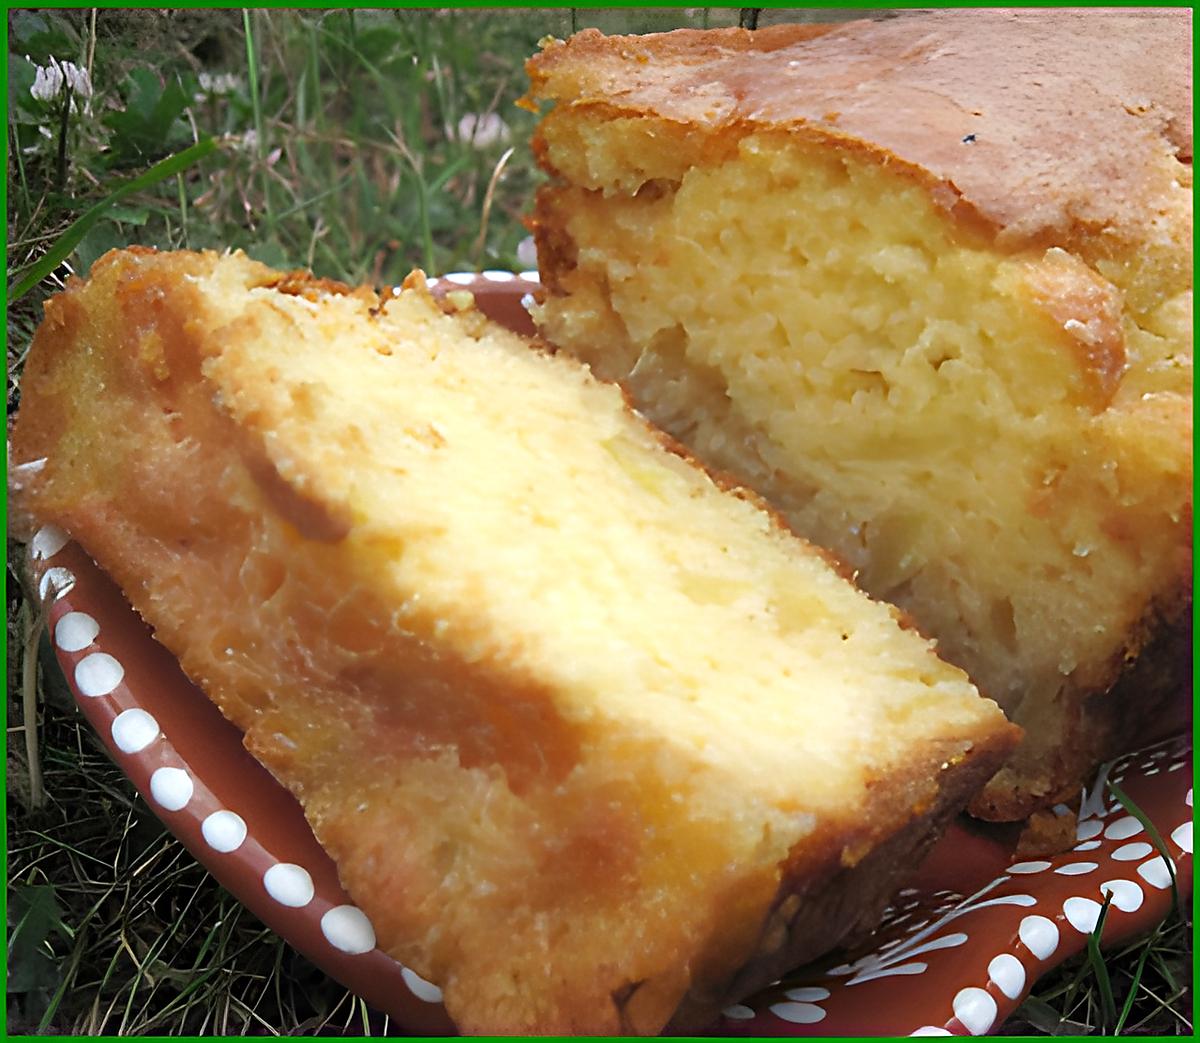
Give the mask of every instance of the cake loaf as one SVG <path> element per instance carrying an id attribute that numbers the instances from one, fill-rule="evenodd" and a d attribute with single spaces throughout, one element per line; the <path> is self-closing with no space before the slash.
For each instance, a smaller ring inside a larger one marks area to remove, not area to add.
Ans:
<path id="1" fill-rule="evenodd" d="M 538 320 L 545 338 L 626 387 L 635 406 L 705 461 L 755 488 L 803 535 L 848 563 L 867 592 L 898 605 L 1026 731 L 1022 746 L 971 806 L 982 817 L 1009 821 L 1074 795 L 1098 762 L 1121 751 L 1190 678 L 1192 499 L 1191 11 L 952 11 L 847 23 L 606 38 L 592 29 L 548 46 L 529 63 L 532 101 L 550 103 L 534 145 L 552 183 L 539 193 L 534 224 L 546 299 Z"/>
<path id="2" fill-rule="evenodd" d="M 415 274 L 395 297 L 269 270 L 242 255 L 114 251 L 47 305 L 24 375 L 13 461 L 46 460 L 19 506 L 73 534 L 118 583 L 188 673 L 244 732 L 247 746 L 294 794 L 385 950 L 442 988 L 448 1010 L 463 1032 L 618 1034 L 703 1025 L 720 1007 L 876 921 L 887 898 L 946 823 L 1011 750 L 1017 730 L 888 606 L 871 601 L 743 491 L 722 488 L 634 414 L 616 387 L 488 322 L 463 299 L 444 313 Z"/>

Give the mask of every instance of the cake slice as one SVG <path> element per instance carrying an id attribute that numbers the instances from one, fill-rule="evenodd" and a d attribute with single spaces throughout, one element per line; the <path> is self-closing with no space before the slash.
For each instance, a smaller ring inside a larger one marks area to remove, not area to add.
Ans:
<path id="1" fill-rule="evenodd" d="M 702 1025 L 727 1003 L 867 926 L 947 821 L 1012 749 L 1016 729 L 889 607 L 870 600 L 745 492 L 721 487 L 627 408 L 617 388 L 489 323 L 464 300 L 444 314 L 417 275 L 393 298 L 270 270 L 241 256 L 115 251 L 49 303 L 24 374 L 13 461 L 46 460 L 19 506 L 70 531 L 114 578 L 190 675 L 245 733 L 247 746 L 297 797 L 354 901 L 370 916 L 381 947 L 443 989 L 447 1008 L 464 1032 L 613 1034 Z"/>
<path id="2" fill-rule="evenodd" d="M 552 183 L 539 194 L 534 222 L 546 298 L 538 319 L 545 338 L 626 387 L 636 407 L 711 466 L 732 473 L 767 499 L 797 532 L 836 553 L 870 594 L 895 603 L 1026 730 L 1023 745 L 971 807 L 980 816 L 1007 821 L 1078 793 L 1095 764 L 1125 748 L 1190 677 L 1192 502 L 1191 11 L 952 11 L 847 23 L 606 38 L 592 29 L 548 46 L 529 63 L 533 101 L 550 103 L 534 145 Z"/>

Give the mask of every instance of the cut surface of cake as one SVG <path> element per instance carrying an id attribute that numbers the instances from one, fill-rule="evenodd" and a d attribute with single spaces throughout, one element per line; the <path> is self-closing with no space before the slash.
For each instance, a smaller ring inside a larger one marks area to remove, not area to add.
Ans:
<path id="1" fill-rule="evenodd" d="M 534 223 L 546 299 L 538 317 L 545 338 L 625 386 L 636 406 L 709 465 L 736 475 L 776 506 L 797 532 L 836 553 L 870 594 L 895 603 L 1027 731 L 1023 745 L 971 807 L 984 818 L 1013 819 L 1077 793 L 1094 765 L 1119 751 L 1190 676 L 1192 503 L 1191 12 L 1089 11 L 955 11 L 850 23 L 605 38 L 593 29 L 547 47 L 529 63 L 532 101 L 550 103 L 534 145 L 552 183 L 540 191 Z"/>
<path id="2" fill-rule="evenodd" d="M 1017 730 L 888 606 L 870 600 L 745 492 L 717 485 L 576 361 L 546 354 L 465 306 L 439 308 L 417 275 L 392 297 L 268 269 L 243 256 L 114 251 L 49 303 L 24 373 L 13 462 L 45 461 L 18 506 L 71 532 L 113 577 L 189 674 L 245 733 L 247 747 L 296 795 L 354 902 L 369 915 L 382 948 L 442 988 L 449 1013 L 467 1033 L 612 1033 L 703 1025 L 718 1008 L 874 922 L 900 878 L 1015 745 Z"/>

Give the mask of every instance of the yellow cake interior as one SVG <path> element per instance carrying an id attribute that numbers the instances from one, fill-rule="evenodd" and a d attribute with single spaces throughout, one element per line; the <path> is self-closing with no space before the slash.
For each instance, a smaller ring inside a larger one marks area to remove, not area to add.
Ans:
<path id="1" fill-rule="evenodd" d="M 1017 805 L 1046 798 L 1067 716 L 1080 712 L 1061 692 L 1108 684 L 1148 616 L 1177 612 L 1184 596 L 1191 520 L 1191 299 L 1189 167 L 1177 163 L 1177 188 L 1136 252 L 1094 238 L 1076 253 L 1044 248 L 1005 252 L 963 222 L 950 220 L 927 185 L 906 171 L 818 140 L 770 130 L 712 140 L 664 120 L 624 118 L 604 109 L 561 105 L 542 124 L 546 163 L 560 179 L 542 194 L 538 215 L 550 292 L 539 319 L 547 338 L 628 387 L 640 409 L 711 464 L 740 476 L 780 508 L 797 531 L 838 554 L 872 595 L 897 603 L 1030 734 L 1010 783 L 1022 789 Z"/>
<path id="2" fill-rule="evenodd" d="M 265 288 L 249 291 L 249 299 L 204 286 L 208 301 L 231 300 L 240 311 L 265 300 L 282 334 L 229 345 L 207 368 L 235 418 L 243 388 L 255 422 L 270 423 L 279 473 L 302 489 L 313 473 L 345 522 L 356 566 L 395 595 L 401 626 L 417 620 L 472 662 L 498 656 L 555 684 L 558 713 L 586 722 L 601 714 L 661 734 L 664 741 L 747 779 L 763 797 L 784 801 L 802 790 L 806 805 L 828 792 L 834 810 L 862 780 L 862 766 L 846 750 L 879 750 L 884 732 L 900 745 L 925 731 L 921 716 L 931 698 L 975 714 L 979 704 L 963 676 L 940 665 L 919 636 L 900 631 L 886 606 L 871 603 L 755 504 L 724 493 L 698 469 L 662 447 L 651 430 L 628 414 L 616 388 L 598 383 L 567 360 L 550 360 L 495 327 L 445 317 L 415 294 L 403 296 L 369 322 L 355 298 L 326 298 L 317 313 L 310 302 Z M 331 365 L 325 344 L 337 342 L 352 354 L 352 364 Z M 277 367 L 280 377 L 265 395 L 259 377 Z M 814 747 L 814 759 L 794 757 L 800 743 Z"/>

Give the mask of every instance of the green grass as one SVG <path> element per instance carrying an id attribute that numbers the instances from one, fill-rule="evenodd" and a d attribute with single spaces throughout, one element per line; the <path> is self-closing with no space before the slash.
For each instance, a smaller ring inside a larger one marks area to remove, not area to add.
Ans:
<path id="1" fill-rule="evenodd" d="M 500 114 L 514 145 L 525 146 L 534 117 L 512 105 L 524 87 L 518 55 L 534 50 L 540 29 L 529 20 L 484 14 L 215 12 L 166 14 L 105 12 L 96 25 L 93 112 L 71 120 L 71 155 L 64 192 L 58 192 L 52 168 L 57 141 L 41 137 L 38 106 L 29 105 L 11 135 L 36 151 L 21 157 L 29 190 L 14 192 L 10 269 L 38 253 L 67 216 L 128 175 L 206 135 L 217 139 L 217 154 L 185 171 L 178 181 L 142 195 L 89 231 L 71 260 L 81 272 L 105 249 L 133 241 L 168 247 L 239 247 L 271 265 L 312 267 L 325 276 L 353 281 L 396 282 L 418 263 L 437 269 L 511 265 L 524 231 L 519 221 L 536 176 L 530 163 L 510 167 L 497 199 L 499 215 L 477 255 L 471 256 L 483 193 L 502 148 L 461 139 L 456 130 L 466 114 Z M 162 51 L 162 60 L 147 66 L 145 55 Z M 30 78 L 18 60 L 16 74 Z"/>
<path id="2" fill-rule="evenodd" d="M 146 11 L 10 12 L 8 286 L 31 274 L 29 291 L 8 308 L 8 409 L 18 402 L 20 369 L 45 298 L 111 247 L 137 242 L 167 248 L 238 247 L 272 265 L 313 268 L 322 277 L 395 284 L 415 265 L 436 272 L 514 267 L 537 174 L 527 148 L 535 117 L 514 105 L 526 87 L 522 64 L 540 38 L 594 25 L 612 33 L 738 24 L 738 9 L 394 12 Z M 270 933 L 214 882 L 166 832 L 110 761 L 76 710 L 45 648 L 26 716 L 22 699 L 22 658 L 27 612 L 15 566 L 22 551 L 10 542 L 8 597 L 8 849 L 9 933 L 8 1030 L 88 1034 L 381 1034 L 389 1026 Z M 1175 918 L 1146 941 L 1103 955 L 1107 991 L 1085 956 L 1043 981 L 1005 1032 L 1093 1032 L 1118 1020 L 1125 1032 L 1180 1034 L 1190 1031 L 1190 929 Z M 55 56 L 89 70 L 93 97 L 37 101 L 30 93 L 36 70 Z M 466 116 L 485 126 L 490 115 L 502 119 L 507 136 L 486 142 L 457 133 Z M 758 24 L 822 15 L 767 9 Z M 214 151 L 193 161 L 186 149 L 209 139 Z M 184 152 L 178 167 L 157 165 Z"/>
<path id="3" fill-rule="evenodd" d="M 1002 1035 L 1192 1035 L 1192 927 L 1174 913 L 1148 936 L 1098 954 L 1086 950 L 1038 982 L 1031 995 L 1004 1025 Z"/>
<path id="4" fill-rule="evenodd" d="M 335 1028 L 350 1032 L 361 1028 L 361 1005 L 247 913 L 164 830 L 111 763 L 61 691 L 49 698 L 43 717 L 43 759 L 48 803 L 35 811 L 23 803 L 19 780 L 10 786 L 9 853 L 10 961 L 8 1031 L 85 1034 L 305 1034 Z"/>

